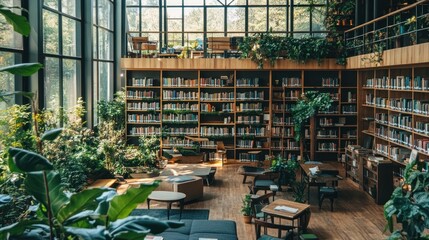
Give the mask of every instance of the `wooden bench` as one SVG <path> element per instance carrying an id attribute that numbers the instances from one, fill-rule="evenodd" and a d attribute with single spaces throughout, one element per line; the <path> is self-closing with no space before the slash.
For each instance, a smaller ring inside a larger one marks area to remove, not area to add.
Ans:
<path id="1" fill-rule="evenodd" d="M 94 188 L 108 187 L 112 187 L 116 182 L 118 180 L 114 179 L 98 179 L 88 186 L 89 189 Z"/>

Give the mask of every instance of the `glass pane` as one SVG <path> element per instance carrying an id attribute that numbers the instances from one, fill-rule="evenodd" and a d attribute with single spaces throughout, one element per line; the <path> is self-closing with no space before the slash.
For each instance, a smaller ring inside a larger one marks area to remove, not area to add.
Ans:
<path id="1" fill-rule="evenodd" d="M 10 48 L 21 49 L 23 48 L 22 37 L 21 35 L 15 32 L 14 31 L 12 25 L 6 22 L 6 20 L 3 15 L 0 15 L 0 45 L 1 47 Z M 9 0 L 2 0 L 4 1 L 0 1 L 0 4 L 4 4 L 6 6 L 11 6 L 16 5 L 15 1 Z M 22 13 L 18 10 L 15 9 L 12 11 L 18 14 Z"/>
<path id="2" fill-rule="evenodd" d="M 269 28 L 270 28 L 274 31 L 286 31 L 286 8 L 284 7 L 273 7 L 269 8 Z"/>
<path id="3" fill-rule="evenodd" d="M 15 79 L 14 75 L 4 72 L 0 72 L 0 90 L 4 91 L 9 92 L 15 91 Z M 0 67 L 4 67 L 9 66 L 15 64 L 15 57 L 13 53 L 0 51 Z M 14 102 L 14 95 L 7 97 L 8 103 L 0 102 L 0 109 L 4 109 L 9 105 L 13 104 Z"/>
<path id="4" fill-rule="evenodd" d="M 59 16 L 56 14 L 52 12 L 47 10 L 43 10 L 43 39 L 44 53 L 60 54 L 59 53 L 59 31 L 58 27 L 59 23 Z"/>
<path id="5" fill-rule="evenodd" d="M 127 6 L 134 5 L 132 6 L 136 5 L 135 6 L 139 5 L 139 0 L 126 0 L 126 4 Z"/>
<path id="6" fill-rule="evenodd" d="M 141 25 L 142 27 L 142 31 L 159 31 L 159 9 L 157 8 L 142 8 L 142 21 Z M 132 21 L 134 21 L 139 18 L 133 18 L 136 19 Z"/>
<path id="7" fill-rule="evenodd" d="M 186 0 L 184 3 L 185 6 L 196 6 L 201 5 L 199 6 L 203 5 L 203 0 Z"/>
<path id="8" fill-rule="evenodd" d="M 171 19 L 172 18 L 182 18 L 182 8 L 180 7 L 170 7 L 172 8 L 167 8 L 167 18 Z"/>
<path id="9" fill-rule="evenodd" d="M 182 21 L 179 19 L 169 19 L 168 22 L 168 31 L 171 32 L 175 32 L 180 31 L 181 33 L 182 29 Z"/>
<path id="10" fill-rule="evenodd" d="M 100 28 L 98 32 L 99 34 L 98 44 L 99 54 L 99 59 L 108 60 L 113 60 L 113 33 L 109 32 L 106 30 Z"/>
<path id="11" fill-rule="evenodd" d="M 270 0 L 270 5 L 286 5 L 286 0 Z"/>
<path id="12" fill-rule="evenodd" d="M 77 102 L 77 84 L 80 74 L 81 71 L 80 66 L 80 62 L 79 62 L 75 60 L 68 59 L 64 59 L 63 62 L 63 109 L 68 110 L 75 106 Z"/>
<path id="13" fill-rule="evenodd" d="M 309 21 L 309 8 L 307 7 L 295 7 L 294 10 L 294 31 L 309 31 L 310 26 Z"/>
<path id="14" fill-rule="evenodd" d="M 62 0 L 62 5 L 61 5 L 63 13 L 71 15 L 71 16 L 80 17 L 80 1 L 74 0 Z"/>
<path id="15" fill-rule="evenodd" d="M 98 25 L 106 28 L 112 30 L 113 28 L 113 5 L 110 1 L 106 0 L 98 0 L 98 10 L 99 8 L 98 17 Z"/>
<path id="16" fill-rule="evenodd" d="M 159 6 L 159 0 L 142 0 L 141 3 L 143 6 Z"/>
<path id="17" fill-rule="evenodd" d="M 248 0 L 248 4 L 251 5 L 265 5 L 267 4 L 267 0 Z"/>
<path id="18" fill-rule="evenodd" d="M 93 27 L 92 29 L 93 33 L 92 32 L 93 36 L 93 57 L 94 59 L 98 59 L 98 40 L 97 31 L 97 27 Z"/>
<path id="19" fill-rule="evenodd" d="M 326 7 L 315 7 L 313 12 L 312 19 L 312 31 L 325 31 L 326 29 L 324 23 L 326 15 Z"/>
<path id="20" fill-rule="evenodd" d="M 132 8 L 131 7 L 127 8 L 127 9 L 128 27 L 130 31 L 139 31 L 138 18 L 139 20 L 139 9 L 137 8 Z"/>
<path id="21" fill-rule="evenodd" d="M 202 32 L 201 34 L 191 33 L 187 33 L 189 34 L 185 34 L 185 45 L 188 46 L 194 47 L 197 50 L 202 50 L 203 48 L 203 36 Z"/>
<path id="22" fill-rule="evenodd" d="M 168 6 L 178 5 L 181 6 L 182 4 L 182 0 L 166 0 L 167 3 L 165 4 Z"/>
<path id="23" fill-rule="evenodd" d="M 58 10 L 59 3 L 58 5 L 58 0 L 44 0 L 43 2 L 45 7 L 46 6 L 52 8 L 56 10 Z"/>
<path id="24" fill-rule="evenodd" d="M 224 31 L 224 9 L 222 8 L 207 8 L 207 30 L 208 32 L 219 31 Z"/>
<path id="25" fill-rule="evenodd" d="M 216 0 L 206 0 L 206 5 L 217 5 L 221 6 L 224 5 L 220 3 Z M 220 0 L 220 2 L 224 3 L 225 0 Z"/>
<path id="26" fill-rule="evenodd" d="M 78 36 L 81 36 L 80 32 L 78 29 L 79 24 L 74 20 L 66 17 L 63 17 L 63 35 L 62 33 L 63 39 L 63 55 L 70 56 L 80 56 L 80 50 L 78 53 L 77 47 L 82 45 Z"/>
<path id="27" fill-rule="evenodd" d="M 99 99 L 97 100 L 108 100 L 112 99 L 112 90 L 111 85 L 113 85 L 113 65 L 112 63 L 100 62 L 99 65 L 99 74 L 98 78 L 99 82 Z"/>
<path id="28" fill-rule="evenodd" d="M 249 27 L 249 31 L 252 32 L 252 31 L 263 32 L 267 31 L 267 9 L 258 7 L 260 8 L 253 7 L 255 8 L 249 8 L 249 24 L 248 22 Z"/>
<path id="29" fill-rule="evenodd" d="M 182 34 L 180 33 L 173 33 L 169 32 L 167 38 L 168 36 L 168 46 L 171 47 L 178 46 L 182 46 Z"/>
<path id="30" fill-rule="evenodd" d="M 184 11 L 184 31 L 203 31 L 203 8 L 185 8 Z"/>
<path id="31" fill-rule="evenodd" d="M 235 7 L 231 8 L 228 8 L 227 11 L 228 17 L 227 15 L 228 20 L 227 22 L 228 32 L 235 32 L 233 31 L 244 32 L 245 30 L 245 8 L 242 8 Z"/>
<path id="32" fill-rule="evenodd" d="M 227 3 L 230 3 L 231 1 L 233 2 L 229 5 L 246 5 L 246 0 L 227 0 Z"/>
<path id="33" fill-rule="evenodd" d="M 45 61 L 45 68 L 44 91 L 45 108 L 54 110 L 56 113 L 59 109 L 60 105 L 59 90 L 60 90 L 59 85 L 59 59 L 57 58 L 46 58 Z"/>

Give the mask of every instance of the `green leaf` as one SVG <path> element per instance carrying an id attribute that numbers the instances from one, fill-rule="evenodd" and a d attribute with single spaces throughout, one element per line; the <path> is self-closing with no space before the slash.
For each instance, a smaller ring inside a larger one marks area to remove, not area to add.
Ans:
<path id="1" fill-rule="evenodd" d="M 38 71 L 43 67 L 43 65 L 39 63 L 23 63 L 21 64 L 16 64 L 14 65 L 1 68 L 0 67 L 0 72 L 10 72 L 8 73 L 24 76 L 30 76 L 37 72 Z"/>
<path id="2" fill-rule="evenodd" d="M 110 221 L 114 221 L 128 216 L 137 206 L 139 204 L 144 202 L 152 191 L 158 187 L 160 181 L 156 181 L 152 184 L 141 184 L 139 188 L 129 188 L 124 194 L 115 196 L 110 202 L 110 206 L 108 212 L 108 216 Z"/>
<path id="3" fill-rule="evenodd" d="M 8 195 L 4 194 L 0 194 L 0 208 L 1 208 L 6 205 L 12 201 L 12 197 Z"/>
<path id="4" fill-rule="evenodd" d="M 55 171 L 46 172 L 47 184 L 48 184 L 50 201 L 51 202 L 50 207 L 51 207 L 53 216 L 57 216 L 60 209 L 66 205 L 69 201 L 69 199 L 64 192 L 64 191 L 59 173 Z M 25 180 L 25 184 L 26 190 L 36 198 L 40 202 L 48 209 L 48 204 L 47 200 L 46 189 L 44 182 L 43 172 L 30 172 Z"/>
<path id="5" fill-rule="evenodd" d="M 161 221 L 155 218 L 148 216 L 132 216 L 117 220 L 113 222 L 109 225 L 108 229 L 111 235 L 114 238 L 118 237 L 125 233 L 130 232 L 143 232 L 147 231 L 153 234 L 157 234 L 162 232 L 169 228 L 176 228 L 184 225 L 184 223 L 177 222 L 171 221 Z"/>
<path id="6" fill-rule="evenodd" d="M 20 236 L 24 233 L 25 230 L 30 228 L 33 224 L 43 224 L 44 222 L 45 221 L 37 220 L 22 220 L 18 222 L 1 228 L 0 229 L 0 239 L 9 239 L 9 237 Z"/>
<path id="7" fill-rule="evenodd" d="M 52 129 L 48 131 L 47 131 L 42 135 L 41 140 L 46 141 L 44 140 L 48 140 L 50 141 L 54 140 L 62 133 L 63 129 L 64 128 L 59 128 L 55 129 Z"/>
<path id="8" fill-rule="evenodd" d="M 31 151 L 26 150 L 17 148 L 9 148 L 9 153 L 12 158 L 13 156 L 13 159 L 14 163 L 19 170 L 26 172 L 40 171 L 47 170 L 51 170 L 53 169 L 53 165 L 44 157 L 38 154 Z M 11 170 L 15 168 L 14 166 L 11 166 Z"/>
<path id="9" fill-rule="evenodd" d="M 101 226 L 97 226 L 96 228 L 84 228 L 66 227 L 65 230 L 66 232 L 81 239 L 88 240 L 101 240 L 110 239 L 105 234 L 105 227 Z"/>
<path id="10" fill-rule="evenodd" d="M 27 20 L 24 16 L 18 15 L 11 11 L 11 9 L 7 7 L 0 5 L 0 14 L 1 14 L 5 17 L 6 21 L 12 25 L 15 31 L 27 37 L 30 33 L 31 29 L 30 25 Z"/>
<path id="11" fill-rule="evenodd" d="M 80 192 L 74 194 L 70 197 L 70 201 L 60 210 L 56 216 L 57 219 L 61 224 L 72 216 L 81 212 L 85 210 L 95 210 L 97 206 L 96 198 L 100 197 L 104 192 L 108 191 L 112 191 L 111 189 L 103 188 L 95 188 L 91 189 L 87 189 Z"/>

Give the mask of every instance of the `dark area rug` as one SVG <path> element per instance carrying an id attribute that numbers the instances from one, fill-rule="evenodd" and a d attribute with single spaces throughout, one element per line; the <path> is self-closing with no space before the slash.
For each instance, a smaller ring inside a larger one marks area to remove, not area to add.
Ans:
<path id="1" fill-rule="evenodd" d="M 137 216 L 148 215 L 157 218 L 166 220 L 167 218 L 167 209 L 136 209 L 129 215 L 132 216 Z M 194 219 L 207 220 L 209 217 L 209 210 L 207 209 L 184 209 L 182 212 L 182 218 L 180 219 Z M 179 220 L 179 214 L 180 210 L 178 209 L 171 209 L 170 212 L 170 220 Z"/>

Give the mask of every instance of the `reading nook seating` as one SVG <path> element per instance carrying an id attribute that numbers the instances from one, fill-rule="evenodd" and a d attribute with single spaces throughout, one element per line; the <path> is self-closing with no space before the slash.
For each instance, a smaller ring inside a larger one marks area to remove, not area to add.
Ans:
<path id="1" fill-rule="evenodd" d="M 220 240 L 236 240 L 238 239 L 237 235 L 236 224 L 234 221 L 226 220 L 181 220 L 186 224 L 180 228 L 172 229 L 168 229 L 159 235 L 163 237 L 166 240 L 186 240 L 190 239 L 194 240 L 201 239 L 205 238 L 210 239 L 210 238 Z"/>

